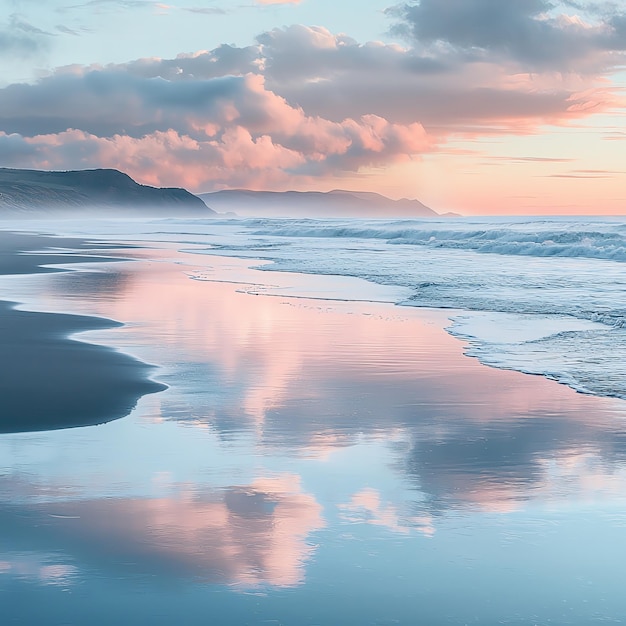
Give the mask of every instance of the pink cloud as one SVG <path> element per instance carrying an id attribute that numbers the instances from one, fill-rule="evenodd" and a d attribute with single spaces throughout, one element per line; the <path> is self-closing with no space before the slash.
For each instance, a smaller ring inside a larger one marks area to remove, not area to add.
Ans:
<path id="1" fill-rule="evenodd" d="M 210 110 L 195 109 L 179 117 L 177 112 L 167 121 L 176 126 L 135 136 L 117 133 L 108 136 L 75 128 L 58 132 L 29 136 L 0 134 L 6 162 L 43 168 L 62 169 L 93 167 L 111 167 L 124 170 L 142 183 L 158 185 L 182 185 L 194 190 L 201 190 L 215 185 L 230 186 L 249 185 L 252 179 L 260 187 L 286 178 L 341 171 L 357 171 L 361 168 L 387 164 L 430 150 L 432 142 L 420 124 L 401 125 L 391 123 L 375 114 L 336 122 L 319 117 L 306 115 L 302 108 L 291 105 L 283 98 L 267 89 L 262 76 L 249 74 L 240 79 L 234 88 L 211 104 Z M 118 96 L 131 99 L 137 109 L 133 117 L 156 117 L 158 111 L 141 113 L 142 105 L 132 93 Z"/>
<path id="2" fill-rule="evenodd" d="M 433 20 L 429 36 L 410 47 L 374 42 L 362 44 L 343 34 L 334 34 L 322 27 L 293 26 L 260 34 L 256 44 L 242 48 L 224 45 L 212 50 L 178 55 L 171 59 L 148 58 L 117 65 L 62 67 L 34 84 L 11 85 L 0 90 L 1 165 L 53 168 L 112 167 L 123 169 L 141 182 L 158 185 L 184 185 L 197 192 L 224 187 L 276 188 L 289 181 L 293 189 L 317 178 L 338 178 L 408 160 L 442 148 L 448 141 L 493 135 L 532 133 L 546 124 L 562 125 L 623 106 L 623 99 L 606 77 L 622 60 L 621 51 L 610 47 L 609 26 L 592 26 L 562 16 L 548 25 L 564 50 L 580 39 L 585 45 L 578 51 L 581 72 L 564 71 L 544 57 L 530 72 L 519 59 L 530 50 L 519 49 L 520 58 L 501 53 L 501 42 L 490 32 L 474 33 L 481 45 L 494 47 L 494 54 L 466 54 L 458 22 L 445 15 L 431 2 L 424 2 L 423 15 Z M 538 18 L 527 12 L 510 9 L 520 22 L 537 28 Z M 441 46 L 439 29 L 457 43 Z M 405 12 L 405 21 L 416 17 Z"/>

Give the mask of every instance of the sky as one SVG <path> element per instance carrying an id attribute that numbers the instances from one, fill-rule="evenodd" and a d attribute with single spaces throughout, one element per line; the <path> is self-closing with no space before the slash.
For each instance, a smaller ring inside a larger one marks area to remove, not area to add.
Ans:
<path id="1" fill-rule="evenodd" d="M 626 0 L 590 2 L 581 0 L 412 0 L 395 4 L 393 0 L 185 0 L 174 2 L 137 0 L 0 0 L 0 166 L 57 170 L 115 167 L 144 184 L 184 187 L 195 193 L 230 188 L 283 191 L 347 189 L 378 192 L 393 198 L 417 198 L 438 212 L 455 211 L 464 214 L 626 214 Z"/>

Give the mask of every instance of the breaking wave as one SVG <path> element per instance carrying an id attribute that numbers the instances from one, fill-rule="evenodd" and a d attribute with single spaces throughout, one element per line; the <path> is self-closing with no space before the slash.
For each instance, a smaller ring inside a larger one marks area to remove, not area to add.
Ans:
<path id="1" fill-rule="evenodd" d="M 229 255 L 271 261 L 258 269 L 359 277 L 375 283 L 403 288 L 397 305 L 450 309 L 453 322 L 448 331 L 468 342 L 467 352 L 487 365 L 545 376 L 583 392 L 626 399 L 626 276 L 626 223 L 607 219 L 484 219 L 436 220 L 304 220 L 250 219 L 216 225 L 211 235 L 203 225 L 206 254 Z"/>
<path id="2" fill-rule="evenodd" d="M 626 262 L 626 230 L 623 224 L 591 221 L 585 223 L 553 220 L 539 221 L 522 221 L 491 224 L 480 221 L 468 221 L 450 220 L 439 222 L 422 220 L 349 222 L 345 221 L 308 220 L 247 220 L 247 225 L 256 235 L 270 235 L 283 237 L 361 239 L 381 240 L 389 243 L 437 248 L 465 250 L 483 253 L 544 257 L 590 258 Z"/>

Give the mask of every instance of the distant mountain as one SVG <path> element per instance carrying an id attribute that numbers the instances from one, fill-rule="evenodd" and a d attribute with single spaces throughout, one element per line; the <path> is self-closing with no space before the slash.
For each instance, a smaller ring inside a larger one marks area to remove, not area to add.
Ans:
<path id="1" fill-rule="evenodd" d="M 0 168 L 0 217 L 33 217 L 45 215 L 88 215 L 91 209 L 97 210 L 97 216 L 119 215 L 124 216 L 157 215 L 174 217 L 186 215 L 212 215 L 216 214 L 201 199 L 181 188 L 157 188 L 136 183 L 130 176 L 114 169 L 101 169 L 70 171 L 47 171 Z"/>
<path id="2" fill-rule="evenodd" d="M 275 192 L 240 190 L 225 190 L 197 195 L 218 212 L 233 212 L 241 216 L 294 217 L 382 217 L 394 218 L 429 217 L 438 217 L 437 213 L 419 201 L 406 199 L 393 200 L 376 193 L 338 190 L 327 192 Z"/>

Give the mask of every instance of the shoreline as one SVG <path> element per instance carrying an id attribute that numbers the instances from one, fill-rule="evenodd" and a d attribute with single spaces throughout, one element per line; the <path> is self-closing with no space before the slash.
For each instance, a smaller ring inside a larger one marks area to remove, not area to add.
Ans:
<path id="1" fill-rule="evenodd" d="M 625 406 L 606 398 L 587 397 L 548 380 L 484 366 L 462 354 L 463 343 L 443 330 L 449 311 L 393 306 L 387 303 L 323 301 L 318 296 L 351 287 L 351 293 L 373 294 L 370 285 L 345 279 L 252 270 L 249 259 L 185 255 L 172 242 L 133 250 L 130 262 L 78 267 L 81 271 L 2 280 L 0 296 L 28 302 L 25 306 L 69 313 L 75 327 L 81 314 L 126 321 L 124 328 L 90 334 L 95 340 L 160 365 L 159 378 L 170 385 L 166 392 L 142 399 L 130 417 L 96 429 L 72 429 L 0 438 L 0 516 L 8 548 L 0 558 L 0 590 L 9 597 L 7 619 L 37 623 L 51 619 L 70 624 L 123 622 L 131 612 L 137 621 L 155 621 L 153 598 L 160 598 L 158 625 L 167 626 L 173 619 L 200 626 L 209 603 L 226 626 L 236 626 L 249 618 L 295 624 L 284 598 L 315 607 L 309 623 L 335 624 L 334 594 L 344 622 L 413 623 L 417 581 L 431 581 L 423 594 L 423 610 L 458 624 L 494 600 L 493 585 L 499 585 L 493 623 L 520 616 L 561 623 L 563 598 L 589 623 L 609 584 L 615 584 L 604 614 L 620 616 L 619 555 L 613 548 L 622 531 L 626 474 Z M 344 598 L 376 597 L 385 589 L 394 601 L 362 612 Z M 546 563 L 539 577 L 528 565 L 540 561 Z M 601 571 L 596 569 L 598 552 L 608 555 Z M 528 598 L 550 593 L 548 605 Z M 593 586 L 579 575 L 590 570 Z M 527 584 L 522 595 L 507 592 Z M 290 297 L 306 291 L 308 299 Z"/>
<path id="2" fill-rule="evenodd" d="M 154 367 L 112 348 L 75 339 L 74 335 L 83 332 L 117 327 L 124 325 L 107 318 L 23 310 L 14 302 L 0 299 L 0 341 L 3 357 L 0 367 L 0 434 L 42 431 L 100 424 L 124 417 L 130 413 L 143 395 L 164 390 L 166 386 L 148 378 Z M 0 276 L 12 275 L 45 274 L 68 271 L 39 266 L 43 260 L 46 264 L 61 262 L 65 264 L 103 261 L 101 257 L 37 253 L 52 243 L 68 247 L 85 245 L 83 240 L 0 232 Z"/>
<path id="3" fill-rule="evenodd" d="M 297 300 L 315 299 L 321 302 L 372 302 L 387 303 L 397 308 L 441 311 L 450 316 L 448 322 L 441 328 L 464 346 L 464 353 L 467 358 L 477 360 L 483 367 L 514 371 L 524 375 L 536 375 L 583 394 L 601 398 L 614 398 L 624 402 L 623 396 L 618 393 L 603 393 L 571 381 L 565 376 L 555 376 L 542 371 L 536 371 L 513 364 L 493 362 L 482 354 L 482 343 L 474 336 L 458 336 L 454 331 L 456 322 L 454 318 L 479 314 L 508 315 L 504 313 L 434 305 L 415 306 L 407 301 L 411 298 L 402 293 L 410 291 L 408 287 L 375 282 L 370 279 L 349 274 L 329 274 L 305 270 L 285 269 L 278 260 L 263 255 L 253 256 L 207 249 L 205 243 L 174 239 L 161 232 L 143 235 L 138 239 L 126 233 L 107 230 L 94 236 L 82 227 L 82 232 L 75 238 L 66 228 L 59 239 L 50 235 L 52 225 L 46 224 L 45 229 L 48 234 L 42 235 L 38 239 L 56 243 L 68 241 L 75 245 L 88 243 L 91 250 L 95 246 L 104 252 L 107 247 L 118 252 L 128 247 L 136 252 L 125 256 L 97 257 L 69 255 L 59 257 L 62 263 L 129 261 L 142 261 L 151 256 L 146 253 L 136 254 L 140 250 L 158 249 L 174 251 L 184 257 L 236 259 L 246 264 L 250 276 L 259 276 L 259 280 L 227 281 L 241 284 L 244 291 L 251 295 L 260 295 Z M 281 286 L 268 284 L 260 277 L 266 273 L 272 273 L 286 277 Z M 223 282 L 214 277 L 189 274 L 189 278 L 202 282 Z M 318 290 L 326 291 L 326 281 L 336 281 L 332 294 L 319 295 Z M 65 272 L 65 268 L 39 268 L 36 273 Z M 18 235 L 27 239 L 36 236 L 22 233 Z M 54 259 L 46 254 L 46 260 L 54 264 Z M 143 356 L 135 356 L 131 351 L 130 356 L 143 360 Z M 118 319 L 114 316 L 103 315 L 109 319 Z M 66 312 L 61 308 L 60 313 Z"/>

